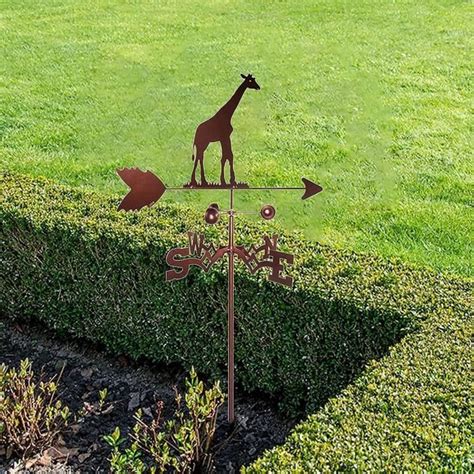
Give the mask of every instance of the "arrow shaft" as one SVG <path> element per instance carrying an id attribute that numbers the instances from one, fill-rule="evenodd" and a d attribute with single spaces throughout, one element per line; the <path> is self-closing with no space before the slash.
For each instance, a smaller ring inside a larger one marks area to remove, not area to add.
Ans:
<path id="1" fill-rule="evenodd" d="M 247 188 L 243 188 L 243 190 L 303 190 L 306 188 L 302 187 L 251 187 Z"/>

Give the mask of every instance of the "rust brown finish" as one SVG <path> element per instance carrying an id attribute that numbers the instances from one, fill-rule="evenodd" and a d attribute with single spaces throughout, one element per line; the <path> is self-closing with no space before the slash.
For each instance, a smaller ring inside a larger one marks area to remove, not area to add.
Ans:
<path id="1" fill-rule="evenodd" d="M 221 184 L 219 183 L 209 182 L 205 185 L 198 184 L 193 186 L 190 181 L 189 183 L 184 184 L 182 189 L 195 189 L 199 190 L 206 189 L 212 190 L 210 189 L 249 189 L 249 184 L 242 182 L 238 182 L 233 184 L 229 183 Z"/>
<path id="2" fill-rule="evenodd" d="M 283 276 L 282 273 L 284 268 L 281 262 L 283 259 L 289 264 L 293 264 L 294 259 L 293 255 L 284 253 L 273 249 L 269 251 L 272 258 L 271 272 L 268 277 L 269 281 L 290 287 L 292 287 L 293 283 L 293 278 L 289 276 Z"/>
<path id="3" fill-rule="evenodd" d="M 127 211 L 134 210 L 138 210 L 146 206 L 150 206 L 160 199 L 166 189 L 164 185 L 160 179 L 150 171 L 144 172 L 137 168 L 127 168 L 116 171 L 121 178 L 131 189 L 119 205 L 118 210 L 123 210 Z"/>
<path id="4" fill-rule="evenodd" d="M 227 103 L 212 117 L 198 126 L 195 133 L 193 148 L 193 167 L 191 181 L 182 187 L 166 187 L 160 179 L 150 171 L 143 172 L 137 168 L 116 170 L 118 174 L 131 189 L 119 206 L 119 210 L 138 210 L 146 206 L 151 206 L 159 200 L 166 190 L 184 190 L 229 189 L 230 207 L 227 211 L 220 211 L 219 206 L 214 203 L 209 206 L 204 216 L 205 221 L 209 224 L 216 224 L 223 213 L 228 215 L 228 244 L 216 248 L 213 244 L 206 243 L 204 235 L 188 231 L 188 247 L 171 249 L 166 256 L 166 262 L 169 267 L 165 276 L 167 282 L 187 277 L 191 266 L 197 266 L 207 272 L 213 264 L 227 255 L 228 259 L 227 311 L 228 379 L 228 422 L 233 423 L 235 419 L 234 402 L 234 384 L 235 376 L 234 349 L 235 317 L 234 313 L 235 283 L 234 277 L 235 259 L 240 259 L 252 274 L 263 268 L 268 270 L 268 280 L 292 288 L 294 278 L 284 274 L 285 266 L 293 264 L 294 258 L 292 254 L 282 252 L 277 249 L 278 236 L 264 237 L 261 245 L 252 245 L 247 248 L 241 245 L 235 245 L 235 222 L 234 195 L 235 191 L 266 190 L 305 190 L 302 199 L 307 199 L 323 190 L 320 185 L 302 177 L 304 187 L 250 187 L 245 183 L 238 183 L 235 178 L 233 155 L 230 137 L 233 131 L 231 119 L 246 89 L 261 89 L 251 74 L 246 76 L 242 75 L 243 81 Z M 204 169 L 204 153 L 211 142 L 220 142 L 222 150 L 220 183 L 213 183 L 206 180 Z M 269 204 L 261 208 L 260 214 L 263 219 L 269 220 L 275 216 L 275 208 Z M 225 166 L 228 161 L 230 178 L 228 184 L 225 179 Z M 200 166 L 200 183 L 195 179 L 198 165 Z"/>
<path id="5" fill-rule="evenodd" d="M 302 178 L 303 183 L 305 187 L 305 192 L 303 196 L 302 197 L 303 200 L 307 199 L 312 196 L 322 191 L 322 187 L 315 183 L 305 178 Z"/>
<path id="6" fill-rule="evenodd" d="M 243 81 L 229 100 L 214 116 L 199 125 L 196 130 L 193 145 L 193 151 L 192 158 L 194 162 L 194 166 L 192 171 L 191 180 L 188 186 L 192 187 L 203 186 L 208 186 L 204 169 L 204 153 L 211 142 L 220 142 L 222 151 L 220 181 L 220 186 L 227 186 L 225 179 L 224 170 L 226 162 L 229 162 L 230 174 L 230 186 L 236 186 L 232 148 L 230 136 L 231 136 L 233 129 L 231 122 L 232 117 L 244 93 L 248 89 L 260 90 L 260 88 L 255 79 L 251 74 L 245 75 L 241 74 Z M 200 184 L 196 180 L 196 172 L 198 164 L 200 167 Z"/>
<path id="7" fill-rule="evenodd" d="M 262 207 L 260 213 L 261 217 L 266 220 L 270 220 L 273 219 L 276 213 L 276 211 L 274 207 L 270 205 L 266 205 Z"/>
<path id="8" fill-rule="evenodd" d="M 293 262 L 293 255 L 278 251 L 277 246 L 278 236 L 264 237 L 261 246 L 252 245 L 247 249 L 243 246 L 234 244 L 232 238 L 232 244 L 216 248 L 213 244 L 206 244 L 204 235 L 193 232 L 188 232 L 188 247 L 170 249 L 166 256 L 166 262 L 171 268 L 166 271 L 165 281 L 172 281 L 184 278 L 188 275 L 191 266 L 198 266 L 206 272 L 219 260 L 227 254 L 232 253 L 241 260 L 252 274 L 263 268 L 268 268 L 270 271 L 268 279 L 273 282 L 291 287 L 293 282 L 291 277 L 282 275 L 284 261 L 290 266 Z M 231 218 L 229 221 L 229 231 L 234 228 L 230 226 Z"/>
<path id="9" fill-rule="evenodd" d="M 289 190 L 305 190 L 302 199 L 305 200 L 322 191 L 322 187 L 306 178 L 301 178 L 305 187 L 250 187 L 245 183 L 226 184 L 222 185 L 215 183 L 208 183 L 204 186 L 199 185 L 194 187 L 189 183 L 181 187 L 174 187 L 166 188 L 162 181 L 150 171 L 143 171 L 137 168 L 126 168 L 117 170 L 118 174 L 122 179 L 131 189 L 119 206 L 118 210 L 138 210 L 145 206 L 150 206 L 157 202 L 167 189 L 172 190 L 196 190 L 217 189 L 252 190 L 274 190 L 278 191 Z M 265 219 L 269 216 L 263 216 Z"/>
<path id="10" fill-rule="evenodd" d="M 227 369 L 228 367 L 228 388 L 227 409 L 228 421 L 231 425 L 235 420 L 234 397 L 235 387 L 235 376 L 234 372 L 235 366 L 234 358 L 235 336 L 234 292 L 235 287 L 234 278 L 234 257 L 235 253 L 234 240 L 235 234 L 234 217 L 234 190 L 230 189 L 230 204 L 228 228 L 228 305 L 227 310 L 228 322 L 227 326 L 228 360 Z"/>

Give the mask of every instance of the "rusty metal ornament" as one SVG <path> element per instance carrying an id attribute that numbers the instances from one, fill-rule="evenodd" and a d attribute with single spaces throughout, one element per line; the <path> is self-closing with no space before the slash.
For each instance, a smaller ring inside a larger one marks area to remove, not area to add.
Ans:
<path id="1" fill-rule="evenodd" d="M 188 232 L 188 246 L 169 250 L 166 256 L 166 262 L 170 268 L 165 275 L 166 282 L 185 278 L 188 274 L 191 266 L 196 266 L 208 272 L 212 265 L 219 260 L 231 250 L 227 245 L 216 248 L 213 244 L 206 244 L 204 235 L 193 232 Z M 263 268 L 270 269 L 268 280 L 291 287 L 293 282 L 291 277 L 283 275 L 284 268 L 282 262 L 286 261 L 289 265 L 293 263 L 293 255 L 277 251 L 277 244 L 278 236 L 274 234 L 273 238 L 263 237 L 263 245 L 257 246 L 252 245 L 247 249 L 243 246 L 234 246 L 232 250 L 235 256 L 240 259 L 252 274 Z"/>
<path id="2" fill-rule="evenodd" d="M 117 170 L 117 172 L 124 182 L 130 187 L 130 191 L 121 202 L 118 209 L 127 211 L 134 210 L 138 210 L 146 206 L 150 206 L 159 200 L 164 193 L 166 189 L 162 181 L 155 175 L 149 171 L 144 172 L 137 168 L 130 169 Z"/>
<path id="3" fill-rule="evenodd" d="M 125 168 L 123 169 L 118 169 L 117 173 L 130 188 L 129 192 L 119 205 L 118 210 L 139 210 L 144 207 L 151 206 L 157 202 L 166 191 L 206 190 L 211 189 L 232 189 L 240 191 L 265 190 L 283 191 L 288 190 L 305 190 L 301 200 L 305 200 L 321 192 L 323 187 L 305 178 L 302 178 L 304 186 L 284 187 L 243 187 L 238 184 L 234 187 L 230 186 L 222 187 L 218 187 L 202 186 L 192 187 L 184 185 L 183 187 L 166 187 L 160 179 L 150 171 L 145 172 L 137 168 Z"/>
<path id="4" fill-rule="evenodd" d="M 252 74 L 245 75 L 241 74 L 243 81 L 226 104 L 219 109 L 214 116 L 199 125 L 195 133 L 192 158 L 193 167 L 190 181 L 181 187 L 166 187 L 160 179 L 150 171 L 143 171 L 137 168 L 126 168 L 117 170 L 118 175 L 129 186 L 130 190 L 118 207 L 119 210 L 134 211 L 155 204 L 167 190 L 172 191 L 218 189 L 229 191 L 229 209 L 223 212 L 216 203 L 210 204 L 204 215 L 204 220 L 211 225 L 216 224 L 224 214 L 228 216 L 228 244 L 217 248 L 211 243 L 205 242 L 205 235 L 194 232 L 188 232 L 188 246 L 169 250 L 166 256 L 166 262 L 169 267 L 165 275 L 166 282 L 185 278 L 189 273 L 190 267 L 195 266 L 207 271 L 224 256 L 228 255 L 228 302 L 227 306 L 228 380 L 228 391 L 227 412 L 229 424 L 235 421 L 234 398 L 234 294 L 235 290 L 234 273 L 235 258 L 239 259 L 252 274 L 262 269 L 268 270 L 268 280 L 289 287 L 293 286 L 293 278 L 285 273 L 285 267 L 294 263 L 294 258 L 292 254 L 279 251 L 277 246 L 278 236 L 263 237 L 263 243 L 246 248 L 235 244 L 235 216 L 240 213 L 234 209 L 234 193 L 255 190 L 272 190 L 277 191 L 304 190 L 303 201 L 321 192 L 322 187 L 306 178 L 302 178 L 303 186 L 283 187 L 251 187 L 246 183 L 236 181 L 234 169 L 234 160 L 230 137 L 233 131 L 231 119 L 246 90 L 261 90 Z M 222 151 L 221 166 L 219 183 L 208 182 L 205 175 L 204 164 L 204 153 L 211 142 L 220 142 Z M 261 217 L 266 220 L 274 218 L 276 211 L 272 205 L 264 205 L 260 211 Z M 225 178 L 225 165 L 229 166 L 229 183 Z M 195 178 L 199 166 L 200 182 Z"/>
<path id="5" fill-rule="evenodd" d="M 206 211 L 204 216 L 204 220 L 209 224 L 212 225 L 217 223 L 218 222 L 220 213 L 219 214 L 219 209 L 218 205 L 214 203 L 210 205 Z"/>
<path id="6" fill-rule="evenodd" d="M 262 218 L 266 220 L 270 220 L 274 218 L 276 213 L 276 211 L 274 207 L 270 205 L 266 205 L 262 207 L 260 213 Z"/>

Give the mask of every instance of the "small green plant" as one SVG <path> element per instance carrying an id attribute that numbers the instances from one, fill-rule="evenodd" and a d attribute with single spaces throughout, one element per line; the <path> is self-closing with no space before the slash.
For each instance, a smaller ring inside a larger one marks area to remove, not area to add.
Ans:
<path id="1" fill-rule="evenodd" d="M 109 435 L 104 436 L 104 440 L 112 447 L 112 454 L 110 460 L 111 468 L 112 472 L 119 473 L 130 473 L 139 474 L 145 472 L 146 467 L 141 458 L 142 454 L 139 449 L 137 442 L 132 442 L 131 446 L 122 452 L 121 449 L 121 445 L 127 440 L 121 436 L 121 432 L 119 427 L 116 427 L 114 431 Z M 150 472 L 156 472 L 153 468 Z"/>
<path id="2" fill-rule="evenodd" d="M 15 368 L 9 368 L 4 364 L 0 365 L 0 444 L 6 447 L 7 457 L 15 455 L 25 459 L 52 446 L 67 425 L 70 414 L 69 408 L 62 403 L 57 394 L 58 387 L 57 383 L 63 373 L 46 381 L 42 373 L 38 378 L 33 372 L 31 362 L 26 359 L 21 361 L 19 371 Z"/>
<path id="3" fill-rule="evenodd" d="M 105 388 L 99 391 L 99 410 L 102 411 L 104 407 L 105 402 L 108 394 L 108 390 L 106 386 Z"/>
<path id="4" fill-rule="evenodd" d="M 210 471 L 212 467 L 211 447 L 215 433 L 218 410 L 225 399 L 218 382 L 214 384 L 212 388 L 206 390 L 193 368 L 186 382 L 186 391 L 184 398 L 176 391 L 176 398 L 177 407 L 174 417 L 162 425 L 163 402 L 157 402 L 155 412 L 151 422 L 146 422 L 143 418 L 142 410 L 138 410 L 135 415 L 135 424 L 130 434 L 131 446 L 121 452 L 121 446 L 127 439 L 122 438 L 118 426 L 112 434 L 104 437 L 105 441 L 112 447 L 112 454 L 110 460 L 112 471 L 116 473 L 125 473 L 132 472 L 137 474 L 148 471 L 152 473 L 158 472 L 162 473 L 172 469 L 178 472 Z M 150 460 L 152 465 L 147 469 L 146 459 Z"/>

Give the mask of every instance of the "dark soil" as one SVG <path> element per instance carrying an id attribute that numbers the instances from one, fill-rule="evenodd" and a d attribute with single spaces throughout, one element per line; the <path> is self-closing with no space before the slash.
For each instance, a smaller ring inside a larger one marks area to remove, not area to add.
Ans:
<path id="1" fill-rule="evenodd" d="M 109 355 L 99 347 L 88 342 L 57 338 L 50 332 L 37 325 L 13 323 L 0 318 L 0 363 L 18 367 L 21 359 L 28 358 L 33 362 L 33 370 L 37 373 L 43 369 L 46 376 L 51 377 L 64 369 L 59 385 L 61 399 L 75 412 L 89 408 L 89 413 L 70 423 L 70 427 L 63 436 L 67 455 L 66 463 L 73 472 L 108 472 L 110 449 L 101 436 L 111 433 L 117 425 L 124 435 L 134 424 L 133 415 L 136 409 L 142 408 L 147 417 L 159 399 L 165 404 L 165 418 L 170 416 L 175 407 L 173 385 L 182 393 L 186 373 L 175 367 L 158 367 L 146 361 L 134 362 L 123 356 L 117 357 Z M 276 412 L 274 404 L 261 398 L 236 394 L 236 425 L 231 429 L 226 422 L 226 406 L 221 407 L 218 419 L 218 428 L 216 434 L 214 464 L 217 472 L 235 472 L 255 459 L 265 450 L 283 442 L 288 432 L 295 425 L 295 420 L 285 420 Z M 108 391 L 105 408 L 112 407 L 109 413 L 101 413 L 90 407 L 97 407 L 98 392 L 106 386 Z M 0 473 L 13 464 L 0 456 Z"/>

